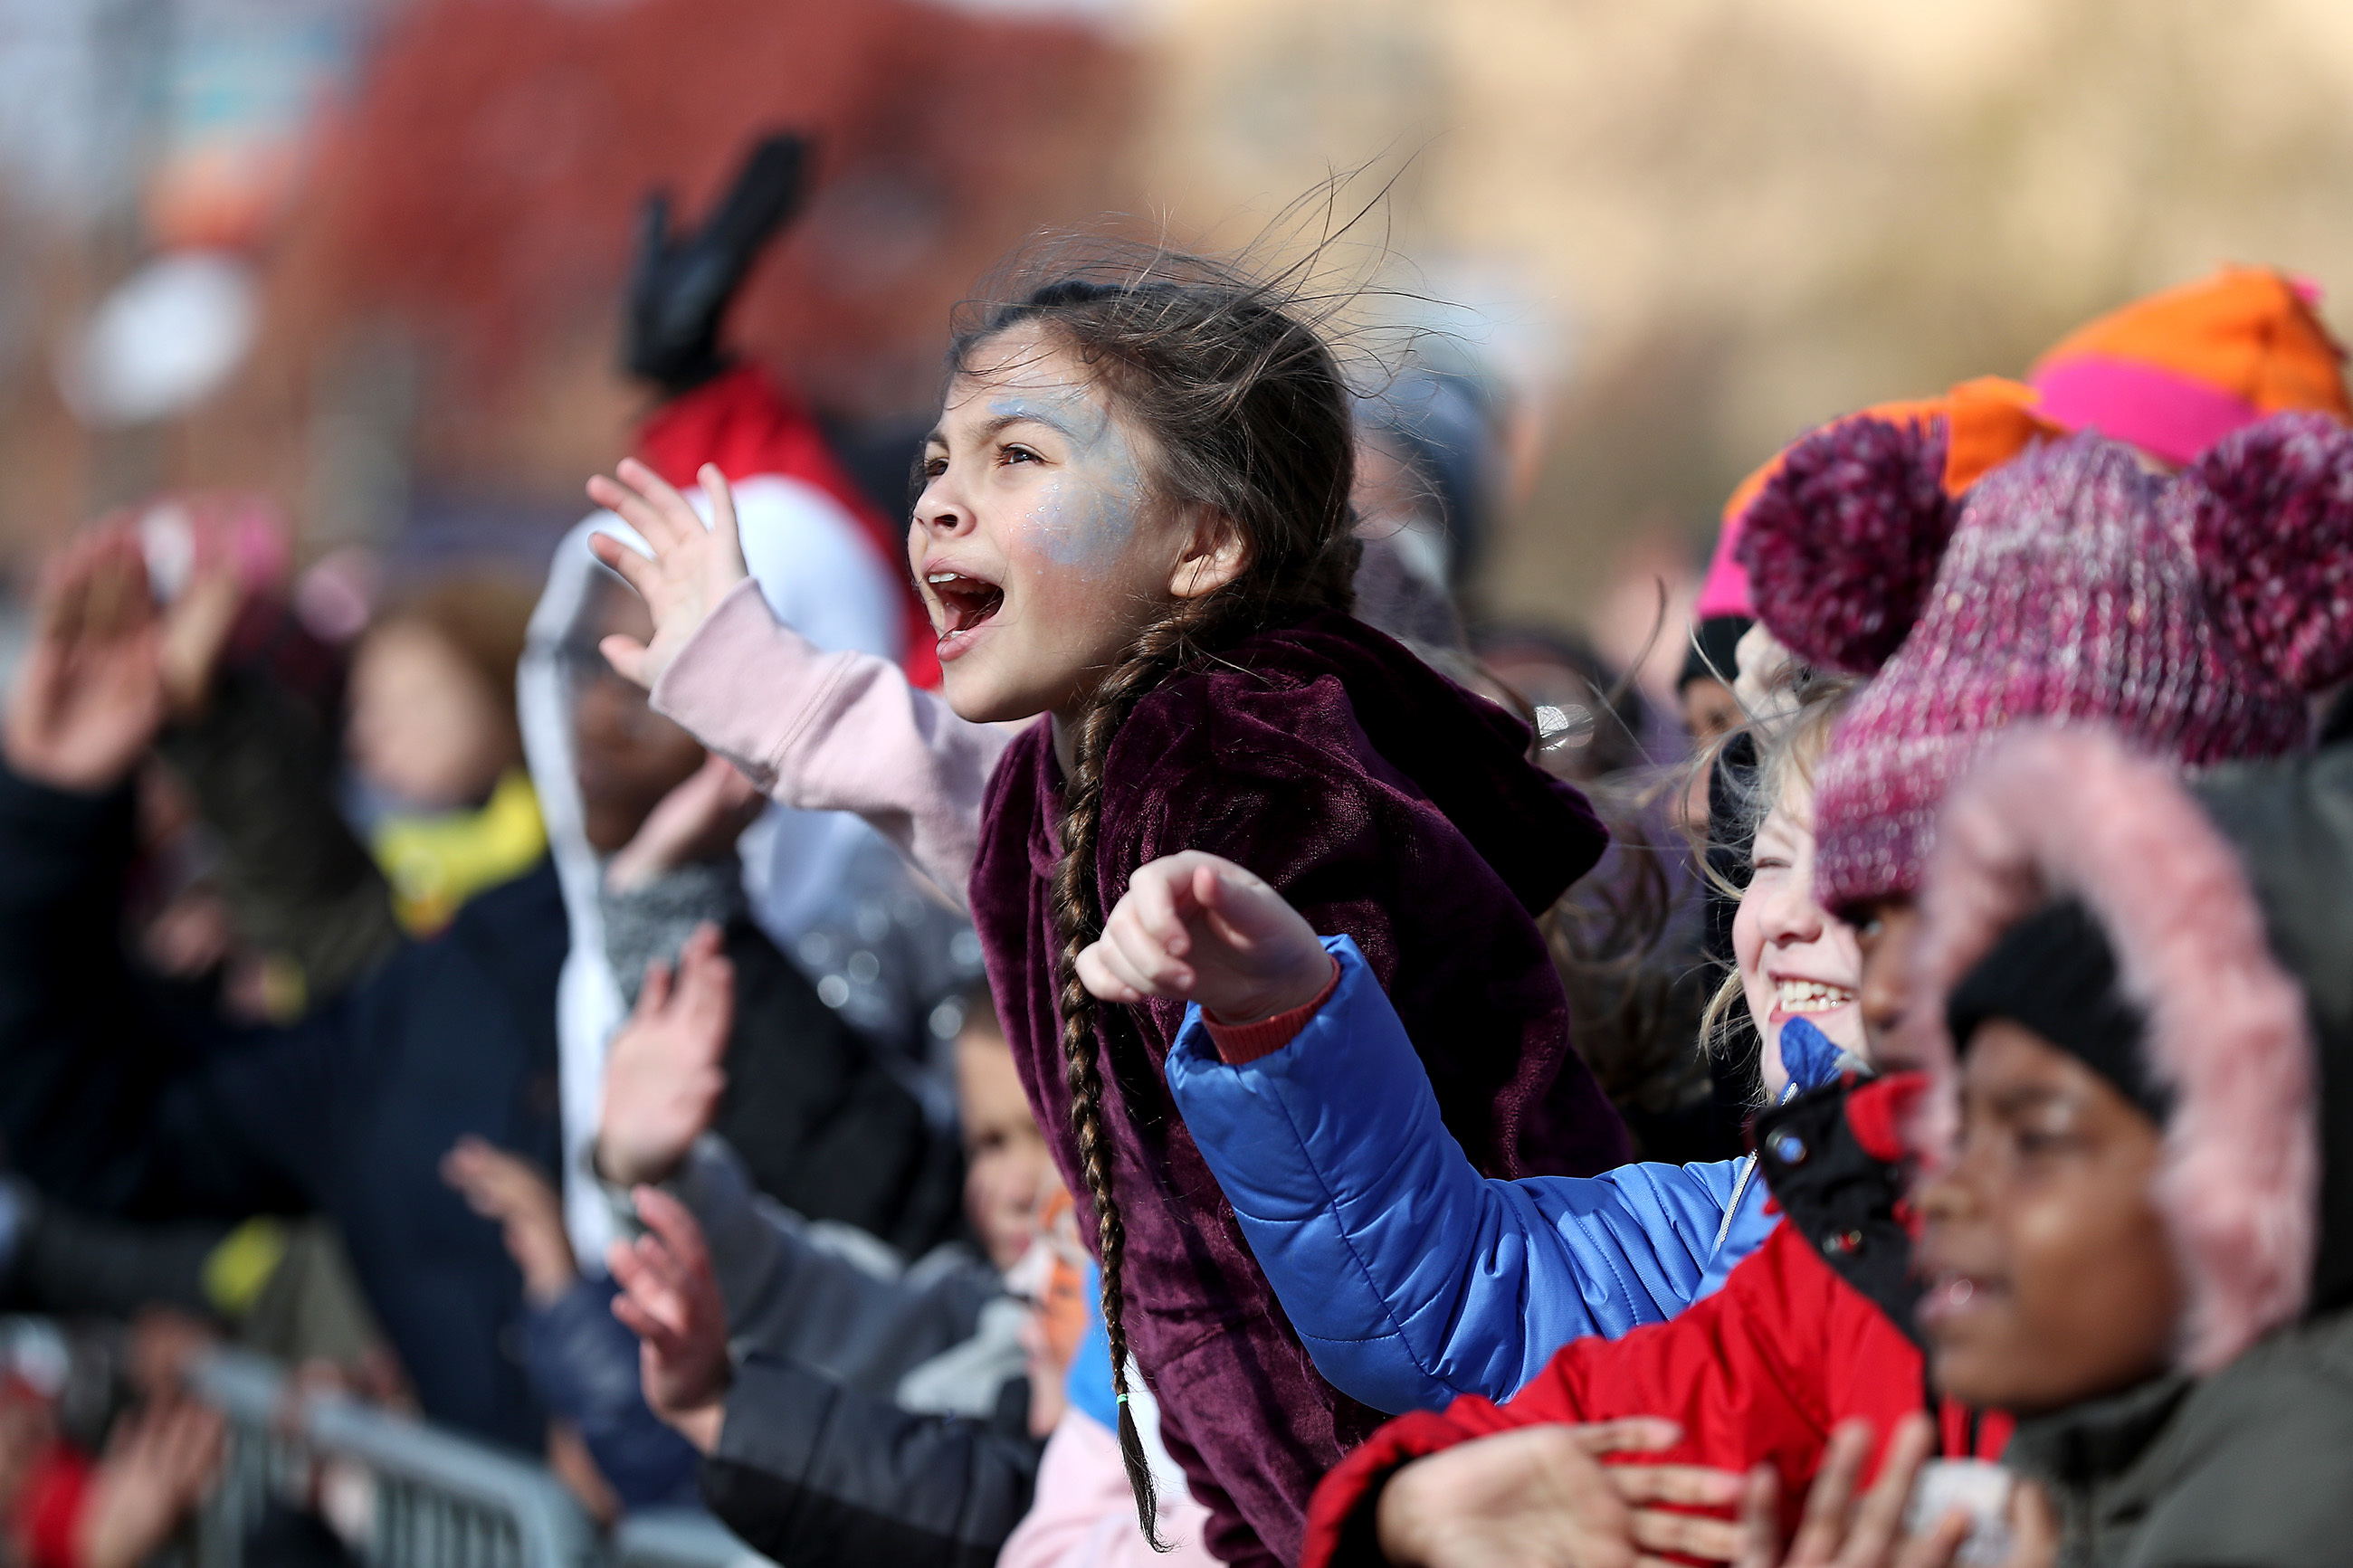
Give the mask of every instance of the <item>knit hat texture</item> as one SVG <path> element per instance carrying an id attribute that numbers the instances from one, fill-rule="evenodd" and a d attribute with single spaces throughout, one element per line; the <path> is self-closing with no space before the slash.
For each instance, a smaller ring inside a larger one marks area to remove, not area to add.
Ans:
<path id="1" fill-rule="evenodd" d="M 1849 417 L 1869 417 L 1923 432 L 1934 432 L 1940 441 L 1940 484 L 1947 494 L 1957 498 L 1985 473 L 2009 460 L 2036 440 L 2064 433 L 2034 412 L 2035 391 L 2021 383 L 1989 376 L 1958 384 L 1940 396 L 1875 404 Z M 1736 487 L 1724 510 L 1717 542 L 1693 613 L 1699 619 L 1735 615 L 1756 617 L 1758 613 L 1742 546 L 1748 510 L 1784 466 L 1799 439 L 1753 471 Z"/>
<path id="2" fill-rule="evenodd" d="M 2271 269 L 2231 266 L 2207 279 L 2138 300 L 2073 331 L 2042 357 L 2029 374 L 2043 416 L 2070 430 L 2095 429 L 2177 466 L 2186 465 L 2225 436 L 2275 413 L 2309 410 L 2353 419 L 2341 368 L 2347 355 L 2314 310 L 2317 289 Z"/>
<path id="3" fill-rule="evenodd" d="M 2090 435 L 2043 444 L 1989 475 L 1957 505 L 1932 480 L 1941 462 L 1933 436 L 1865 418 L 1842 422 L 1794 448 L 1778 489 L 1812 494 L 1762 496 L 1752 512 L 1751 558 L 1758 583 L 1789 591 L 1808 574 L 1815 584 L 1801 642 L 1774 627 L 1803 657 L 1875 675 L 1843 714 L 1818 774 L 1816 896 L 1831 909 L 1915 890 L 1941 800 L 1998 731 L 2019 720 L 2104 721 L 2135 748 L 2190 768 L 2298 750 L 2308 739 L 2307 695 L 2353 673 L 2353 434 L 2320 416 L 2285 416 L 2242 432 L 2171 481 L 2146 473 L 2125 447 Z"/>
<path id="4" fill-rule="evenodd" d="M 1957 1058 L 1968 1055 L 1978 1026 L 1994 1020 L 2012 1021 L 2085 1063 L 2161 1128 L 2171 1114 L 2171 1090 L 2144 1058 L 2148 1022 L 2141 1007 L 2125 993 L 2113 944 L 2098 919 L 2080 899 L 2061 899 L 2010 926 L 1955 986 L 1946 1004 L 1947 1031 Z"/>

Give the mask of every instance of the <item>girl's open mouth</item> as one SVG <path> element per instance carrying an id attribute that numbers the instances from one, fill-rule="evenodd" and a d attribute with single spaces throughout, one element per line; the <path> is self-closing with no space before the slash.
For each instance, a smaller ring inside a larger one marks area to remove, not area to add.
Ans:
<path id="1" fill-rule="evenodd" d="M 996 616 L 1005 601 L 1004 590 L 997 584 L 953 571 L 938 571 L 925 574 L 925 584 L 941 606 L 942 619 L 938 633 L 941 657 L 947 658 L 961 650 L 965 637 Z"/>

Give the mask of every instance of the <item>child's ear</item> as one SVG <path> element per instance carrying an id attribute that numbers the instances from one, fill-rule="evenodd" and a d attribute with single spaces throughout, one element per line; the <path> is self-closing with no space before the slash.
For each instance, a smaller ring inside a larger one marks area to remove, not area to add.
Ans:
<path id="1" fill-rule="evenodd" d="M 1248 564 L 1248 546 L 1240 528 L 1225 513 L 1204 510 L 1196 512 L 1185 545 L 1171 572 L 1170 593 L 1179 600 L 1203 597 L 1222 588 L 1237 579 Z"/>

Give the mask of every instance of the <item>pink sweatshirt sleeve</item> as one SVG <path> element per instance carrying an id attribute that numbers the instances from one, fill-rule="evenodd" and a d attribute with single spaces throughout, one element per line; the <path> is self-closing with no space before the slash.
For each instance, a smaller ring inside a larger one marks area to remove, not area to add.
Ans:
<path id="1" fill-rule="evenodd" d="M 1158 1530 L 1173 1550 L 1155 1553 L 1143 1538 L 1115 1436 L 1089 1415 L 1069 1407 L 1055 1426 L 1040 1460 L 1032 1506 L 1001 1549 L 996 1568 L 1215 1568 L 1216 1561 L 1201 1542 L 1208 1511 L 1189 1497 L 1162 1486 Z"/>
<path id="2" fill-rule="evenodd" d="M 765 795 L 790 807 L 855 812 L 892 840 L 961 908 L 976 848 L 982 795 L 990 772 L 1010 740 L 1008 731 L 959 719 L 940 695 L 911 687 L 896 663 L 855 650 L 828 654 L 776 620 L 754 581 L 739 584 L 677 655 L 652 690 L 652 705 L 743 770 Z"/>

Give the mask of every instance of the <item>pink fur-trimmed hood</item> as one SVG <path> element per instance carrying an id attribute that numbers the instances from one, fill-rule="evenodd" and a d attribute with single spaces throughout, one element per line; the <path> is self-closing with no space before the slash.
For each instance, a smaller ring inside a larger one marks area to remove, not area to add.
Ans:
<path id="1" fill-rule="evenodd" d="M 2263 912 L 2235 849 L 2175 775 L 2160 764 L 2131 755 L 2105 730 L 2026 730 L 2004 741 L 1948 800 L 1924 887 L 1916 995 L 1905 1026 L 1932 1080 L 1919 1134 L 1931 1169 L 1949 1154 L 1957 1126 L 1954 1048 L 1944 1024 L 1946 996 L 2007 926 L 2056 897 L 2079 897 L 2108 931 L 2126 992 L 2147 1015 L 2147 1068 L 2175 1095 L 2157 1197 L 2174 1236 L 2190 1296 L 2179 1359 L 2189 1372 L 2211 1372 L 2303 1310 L 2310 1292 L 2319 1226 L 2321 1165 L 2315 1049 L 2302 991 L 2272 953 Z"/>

